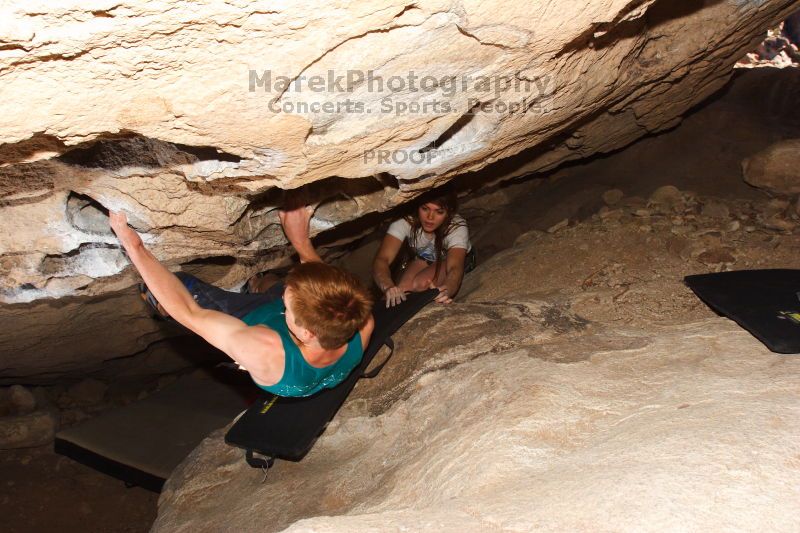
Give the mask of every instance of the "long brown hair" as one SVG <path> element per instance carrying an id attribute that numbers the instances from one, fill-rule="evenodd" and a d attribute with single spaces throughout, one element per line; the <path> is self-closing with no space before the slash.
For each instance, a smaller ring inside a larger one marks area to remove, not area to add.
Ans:
<path id="1" fill-rule="evenodd" d="M 417 205 L 413 212 L 409 215 L 405 217 L 411 228 L 409 239 L 409 244 L 413 249 L 416 245 L 417 236 L 423 231 L 419 217 L 419 207 L 427 203 L 432 203 L 444 209 L 446 213 L 444 221 L 434 232 L 434 245 L 436 266 L 433 279 L 435 281 L 438 277 L 442 261 L 444 257 L 444 240 L 451 231 L 462 224 L 453 224 L 453 219 L 456 214 L 458 207 L 458 203 L 457 196 L 451 192 L 432 198 L 423 198 Z"/>

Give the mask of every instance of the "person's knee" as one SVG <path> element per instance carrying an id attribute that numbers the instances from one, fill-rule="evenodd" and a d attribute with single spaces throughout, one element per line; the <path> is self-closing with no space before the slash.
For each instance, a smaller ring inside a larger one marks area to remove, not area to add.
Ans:
<path id="1" fill-rule="evenodd" d="M 411 291 L 416 292 L 420 292 L 428 289 L 432 280 L 432 276 L 417 276 L 412 283 Z"/>
<path id="2" fill-rule="evenodd" d="M 249 292 L 254 294 L 257 293 L 267 293 L 274 285 L 280 281 L 279 277 L 272 273 L 265 273 L 262 275 L 257 275 L 252 277 L 248 280 Z"/>

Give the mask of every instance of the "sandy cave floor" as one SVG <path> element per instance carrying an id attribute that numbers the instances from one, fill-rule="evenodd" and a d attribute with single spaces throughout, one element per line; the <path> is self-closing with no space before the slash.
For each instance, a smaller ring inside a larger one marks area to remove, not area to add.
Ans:
<path id="1" fill-rule="evenodd" d="M 158 495 L 140 488 L 126 488 L 123 483 L 67 458 L 53 453 L 51 447 L 0 452 L 0 513 L 3 517 L 2 528 L 5 533 L 59 532 L 146 532 L 155 518 Z"/>
<path id="2" fill-rule="evenodd" d="M 697 300 L 680 280 L 688 274 L 726 269 L 797 267 L 800 247 L 797 229 L 775 229 L 766 220 L 779 210 L 786 220 L 797 222 L 791 207 L 778 205 L 766 195 L 745 185 L 735 168 L 701 177 L 675 171 L 666 164 L 656 172 L 624 172 L 612 161 L 636 156 L 624 152 L 560 171 L 549 178 L 520 182 L 497 192 L 516 201 L 491 212 L 473 208 L 471 222 L 475 225 L 474 240 L 482 266 L 466 280 L 459 300 L 466 303 L 522 293 L 534 294 L 557 307 L 561 304 L 596 327 L 660 328 L 716 316 Z M 4 532 L 66 531 L 147 531 L 156 516 L 157 495 L 138 488 L 127 488 L 120 482 L 53 453 L 49 447 L 0 452 L 0 509 Z M 576 336 L 560 337 L 559 355 L 565 359 L 580 359 L 582 342 L 591 342 L 591 329 Z M 510 263 L 528 273 L 502 285 L 492 285 L 494 270 Z M 535 262 L 514 253 L 515 239 L 534 240 L 537 251 Z M 657 151 L 668 136 L 640 142 L 636 152 Z M 623 197 L 610 206 L 603 199 L 603 192 L 620 188 Z M 402 379 L 414 370 L 410 368 L 394 368 L 382 379 Z M 371 386 L 357 388 L 354 398 L 370 396 Z M 663 190 L 660 198 L 651 195 L 663 185 L 673 185 L 679 190 Z"/>

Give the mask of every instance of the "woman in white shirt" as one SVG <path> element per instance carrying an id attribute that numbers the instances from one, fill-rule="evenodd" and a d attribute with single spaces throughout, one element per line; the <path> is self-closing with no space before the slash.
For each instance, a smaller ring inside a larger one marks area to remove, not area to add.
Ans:
<path id="1" fill-rule="evenodd" d="M 394 221 L 389 227 L 373 263 L 373 278 L 384 295 L 387 308 L 404 301 L 406 292 L 424 291 L 429 288 L 438 288 L 440 292 L 435 301 L 441 303 L 450 303 L 459 290 L 464 274 L 474 267 L 475 258 L 469 238 L 466 221 L 456 213 L 457 203 L 456 196 L 451 194 L 425 201 L 411 215 Z M 407 265 L 396 285 L 392 279 L 390 266 L 397 256 L 404 241 L 408 242 L 415 256 Z"/>

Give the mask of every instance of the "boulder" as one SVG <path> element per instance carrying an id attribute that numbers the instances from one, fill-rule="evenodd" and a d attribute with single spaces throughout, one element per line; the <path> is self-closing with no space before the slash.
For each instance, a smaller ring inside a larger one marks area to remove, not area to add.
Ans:
<path id="1" fill-rule="evenodd" d="M 698 255 L 697 260 L 706 265 L 712 266 L 724 264 L 730 264 L 736 261 L 732 248 L 722 246 L 724 247 L 715 247 L 704 251 Z"/>
<path id="2" fill-rule="evenodd" d="M 33 412 L 37 405 L 37 401 L 33 393 L 24 387 L 19 385 L 14 385 L 9 388 L 8 396 L 11 404 L 17 414 L 27 414 Z"/>
<path id="3" fill-rule="evenodd" d="M 72 386 L 66 391 L 64 400 L 61 401 L 66 405 L 87 406 L 91 406 L 96 405 L 102 402 L 105 396 L 108 387 L 105 383 L 95 379 L 85 379 Z"/>
<path id="4" fill-rule="evenodd" d="M 711 200 L 704 203 L 701 212 L 701 216 L 717 219 L 727 219 L 730 215 L 730 210 L 726 204 L 717 200 Z"/>
<path id="5" fill-rule="evenodd" d="M 5 222 L 0 254 L 5 274 L 0 280 L 0 302 L 11 304 L 76 295 L 108 294 L 130 286 L 135 279 L 106 222 L 108 209 L 123 209 L 158 257 L 172 265 L 232 259 L 219 281 L 229 288 L 282 259 L 263 251 L 286 245 L 276 222 L 284 191 L 310 184 L 307 192 L 320 207 L 313 222 L 314 233 L 405 202 L 462 174 L 473 173 L 477 185 L 553 168 L 561 163 L 615 150 L 643 136 L 675 126 L 682 114 L 723 86 L 755 38 L 787 16 L 787 2 L 713 2 L 690 8 L 665 1 L 592 0 L 545 14 L 523 1 L 465 3 L 456 0 L 384 1 L 379 4 L 275 4 L 266 12 L 255 5 L 236 6 L 217 0 L 198 5 L 187 1 L 101 3 L 89 10 L 78 0 L 67 0 L 48 13 L 23 2 L 4 8 L 3 19 L 20 21 L 6 28 L 0 73 L 5 101 L 23 102 L 0 113 L 0 214 Z M 487 166 L 513 156 L 512 171 Z"/>
<path id="6" fill-rule="evenodd" d="M 791 232 L 798 225 L 794 222 L 779 216 L 772 216 L 764 219 L 764 226 L 769 229 L 786 232 Z"/>
<path id="7" fill-rule="evenodd" d="M 800 194 L 800 139 L 789 139 L 774 143 L 760 152 L 746 159 L 742 163 L 743 176 L 745 181 L 752 186 L 763 189 L 773 194 L 784 195 L 793 195 Z"/>
<path id="8" fill-rule="evenodd" d="M 609 206 L 613 206 L 620 202 L 624 196 L 623 191 L 616 189 L 610 189 L 603 193 L 602 198 L 605 203 Z"/>
<path id="9" fill-rule="evenodd" d="M 670 185 L 666 185 L 658 188 L 652 193 L 649 199 L 649 205 L 657 206 L 663 210 L 673 210 L 678 206 L 682 204 L 684 200 L 683 195 L 677 187 Z"/>
<path id="10" fill-rule="evenodd" d="M 569 225 L 569 219 L 563 219 L 547 229 L 548 234 L 549 233 L 555 233 L 565 228 Z"/>
<path id="11" fill-rule="evenodd" d="M 793 392 L 799 383 L 800 360 L 772 354 L 733 323 L 716 317 L 679 327 L 668 326 L 668 333 L 643 337 L 629 330 L 616 333 L 608 331 L 580 343 L 583 360 L 565 364 L 546 346 L 555 339 L 537 341 L 535 349 L 492 334 L 493 323 L 476 320 L 488 309 L 506 314 L 505 304 L 475 306 L 472 325 L 483 324 L 488 339 L 478 333 L 472 344 L 449 345 L 444 352 L 426 351 L 417 381 L 389 394 L 386 407 L 369 417 L 367 406 L 347 405 L 301 463 L 278 462 L 261 485 L 262 474 L 245 464 L 242 451 L 223 444 L 224 430 L 211 435 L 172 474 L 159 500 L 159 514 L 152 532 L 231 529 L 307 532 L 399 531 L 487 531 L 488 524 L 500 531 L 648 531 L 654 523 L 657 530 L 798 530 L 800 515 L 796 506 L 798 469 L 785 455 L 799 437 L 793 413 L 800 409 L 800 401 Z M 530 303 L 515 303 L 521 316 Z M 281 505 L 265 503 L 281 493 Z M 543 332 L 535 325 L 533 336 Z M 680 502 L 666 507 L 664 501 Z"/>
<path id="12" fill-rule="evenodd" d="M 186 0 L 86 2 L 65 0 L 49 11 L 35 3 L 15 2 L 0 8 L 0 49 L 0 83 L 7 106 L 0 115 L 0 321 L 11 326 L 0 332 L 0 382 L 7 384 L 94 371 L 104 362 L 142 353 L 176 332 L 147 320 L 133 287 L 139 281 L 106 223 L 108 209 L 124 209 L 155 255 L 172 269 L 184 269 L 224 288 L 238 287 L 255 273 L 290 262 L 276 214 L 288 191 L 302 188 L 317 209 L 311 226 L 314 234 L 336 228 L 339 243 L 351 242 L 376 225 L 377 213 L 386 212 L 452 180 L 472 190 L 618 149 L 638 139 L 675 127 L 686 112 L 722 88 L 734 74 L 733 64 L 798 4 L 784 1 L 683 3 L 663 1 L 593 0 L 552 10 L 532 9 L 529 2 L 439 0 L 363 2 L 240 4 L 217 0 L 197 4 Z"/>
<path id="13" fill-rule="evenodd" d="M 481 263 L 465 280 L 458 301 L 450 306 L 427 306 L 395 335 L 396 351 L 377 379 L 361 381 L 307 456 L 300 463 L 278 461 L 266 476 L 245 464 L 243 451 L 224 444 L 224 429 L 209 436 L 172 474 L 162 493 L 153 532 L 206 530 L 324 532 L 411 531 L 769 531 L 792 532 L 800 530 L 800 510 L 797 506 L 800 466 L 792 454 L 800 437 L 800 358 L 775 354 L 731 320 L 721 318 L 703 304 L 682 281 L 685 275 L 710 269 L 694 260 L 694 243 L 702 259 L 719 269 L 734 261 L 743 268 L 772 268 L 797 258 L 795 236 L 727 233 L 714 221 L 677 237 L 665 217 L 653 217 L 645 233 L 626 215 L 627 223 L 613 228 L 599 217 L 576 222 L 566 231 L 551 233 L 532 231 L 520 235 L 515 246 Z"/>
<path id="14" fill-rule="evenodd" d="M 0 449 L 7 449 L 24 448 L 40 446 L 50 443 L 53 439 L 58 426 L 57 416 L 51 411 L 43 410 L 21 415 L 0 417 Z"/>

